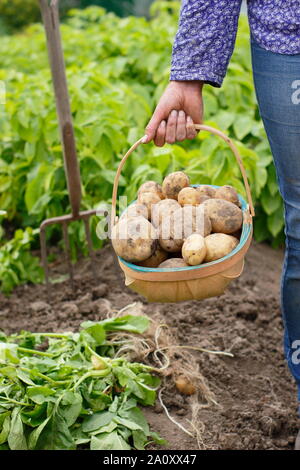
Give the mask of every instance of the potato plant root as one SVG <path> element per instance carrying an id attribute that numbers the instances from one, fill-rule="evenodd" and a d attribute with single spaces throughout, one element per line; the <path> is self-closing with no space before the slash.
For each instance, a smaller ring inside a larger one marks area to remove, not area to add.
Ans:
<path id="1" fill-rule="evenodd" d="M 240 278 L 232 283 L 223 296 L 198 302 L 191 301 L 178 304 L 143 304 L 143 299 L 124 287 L 123 274 L 115 267 L 111 250 L 107 247 L 97 254 L 97 271 L 99 279 L 95 280 L 91 277 L 89 260 L 82 259 L 75 266 L 75 278 L 76 292 L 72 293 L 67 280 L 54 284 L 52 295 L 48 304 L 44 286 L 36 285 L 19 286 L 9 298 L 0 293 L 0 328 L 9 334 L 23 329 L 31 331 L 68 331 L 77 329 L 82 321 L 103 319 L 129 304 L 138 302 L 136 312 L 140 309 L 155 321 L 169 326 L 160 328 L 161 332 L 157 340 L 160 349 L 168 345 L 167 335 L 172 335 L 172 345 L 188 346 L 192 349 L 174 348 L 168 350 L 171 366 L 182 362 L 182 355 L 190 354 L 193 358 L 192 373 L 194 379 L 195 371 L 201 375 L 203 382 L 197 382 L 203 387 L 202 392 L 189 396 L 182 395 L 175 388 L 172 373 L 165 378 L 166 385 L 160 397 L 173 419 L 190 431 L 197 422 L 197 428 L 192 437 L 181 430 L 167 417 L 159 400 L 154 408 L 145 409 L 144 413 L 153 429 L 169 441 L 166 449 L 184 449 L 191 450 L 200 448 L 213 449 L 273 449 L 292 450 L 299 423 L 297 413 L 296 388 L 284 360 L 282 349 L 282 323 L 279 305 L 279 283 L 283 251 L 273 251 L 268 245 L 253 243 L 247 256 L 244 272 Z M 60 281 L 66 270 L 61 253 L 57 253 L 57 262 L 52 263 L 51 272 Z M 207 350 L 231 352 L 235 357 L 214 354 L 191 348 L 195 347 Z M 153 351 L 150 346 L 149 360 L 154 360 Z M 218 405 L 214 404 L 208 397 L 214 397 Z M 164 361 L 163 353 L 157 353 L 159 358 Z"/>

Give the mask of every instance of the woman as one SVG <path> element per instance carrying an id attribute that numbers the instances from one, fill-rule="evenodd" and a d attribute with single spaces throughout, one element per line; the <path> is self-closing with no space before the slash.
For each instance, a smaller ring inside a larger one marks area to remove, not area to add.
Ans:
<path id="1" fill-rule="evenodd" d="M 284 350 L 288 365 L 296 381 L 298 388 L 298 401 L 300 401 L 300 2 L 296 0 L 248 0 L 248 11 L 251 34 L 252 61 L 254 80 L 259 108 L 273 155 L 280 192 L 284 201 L 285 217 L 286 250 L 281 283 L 281 305 L 284 327 Z M 183 0 L 178 31 L 174 42 L 170 82 L 161 99 L 146 129 L 145 143 L 153 139 L 157 146 L 193 138 L 197 135 L 192 124 L 202 122 L 203 113 L 202 90 L 204 83 L 220 88 L 233 50 L 242 0 Z M 300 451 L 300 430 L 294 448 Z"/>

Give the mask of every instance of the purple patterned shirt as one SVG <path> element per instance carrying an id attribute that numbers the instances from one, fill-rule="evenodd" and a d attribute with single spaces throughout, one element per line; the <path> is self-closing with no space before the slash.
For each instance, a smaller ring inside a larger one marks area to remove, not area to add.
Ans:
<path id="1" fill-rule="evenodd" d="M 173 49 L 171 73 L 171 80 L 202 80 L 215 86 L 221 86 L 234 46 L 242 0 L 182 0 L 181 12 L 178 31 L 174 42 Z M 252 37 L 261 47 L 274 52 L 284 54 L 300 54 L 300 0 L 248 0 L 248 11 L 249 21 Z"/>

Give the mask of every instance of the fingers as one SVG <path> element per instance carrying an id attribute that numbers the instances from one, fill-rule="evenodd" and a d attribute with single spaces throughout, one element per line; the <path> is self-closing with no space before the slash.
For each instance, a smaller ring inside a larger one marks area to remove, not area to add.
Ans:
<path id="1" fill-rule="evenodd" d="M 191 117 L 189 116 L 187 116 L 186 123 L 186 138 L 189 139 L 194 139 L 196 136 L 197 135 L 197 131 L 195 129 L 193 121 Z"/>
<path id="2" fill-rule="evenodd" d="M 176 130 L 176 141 L 182 141 L 186 139 L 187 133 L 186 125 L 187 125 L 185 112 L 181 110 L 178 114 Z"/>
<path id="3" fill-rule="evenodd" d="M 176 139 L 177 120 L 178 116 L 178 112 L 175 110 L 173 110 L 169 115 L 167 123 L 166 133 L 166 137 L 165 139 L 167 143 L 171 144 L 175 143 Z"/>
<path id="4" fill-rule="evenodd" d="M 155 134 L 154 140 L 155 146 L 162 147 L 166 142 L 170 144 L 188 139 L 194 139 L 197 135 L 192 118 L 190 116 L 186 116 L 184 111 L 179 111 L 173 110 L 170 114 L 167 121 L 165 120 L 161 121 Z"/>
<path id="5" fill-rule="evenodd" d="M 155 137 L 154 142 L 156 146 L 161 147 L 165 144 L 166 130 L 166 122 L 164 119 L 160 124 L 157 130 Z"/>
<path id="6" fill-rule="evenodd" d="M 159 109 L 153 116 L 146 129 L 147 133 L 142 143 L 148 143 L 153 139 L 156 146 L 161 147 L 166 143 L 172 144 L 188 139 L 194 139 L 197 135 L 192 118 L 188 115 L 187 117 L 183 110 L 178 111 L 174 110 L 171 111 L 167 119 L 161 119 Z"/>

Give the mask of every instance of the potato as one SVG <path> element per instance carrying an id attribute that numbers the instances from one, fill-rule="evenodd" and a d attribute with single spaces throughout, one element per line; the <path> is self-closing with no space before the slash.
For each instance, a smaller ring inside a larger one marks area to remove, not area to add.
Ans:
<path id="1" fill-rule="evenodd" d="M 152 206 L 161 201 L 161 200 L 158 194 L 154 192 L 143 192 L 138 195 L 138 202 L 139 204 L 143 204 L 147 209 L 148 217 L 146 218 L 150 219 L 151 217 Z"/>
<path id="2" fill-rule="evenodd" d="M 198 233 L 204 237 L 211 233 L 211 223 L 209 217 L 206 215 L 205 210 L 202 206 L 193 206 L 187 205 L 182 207 L 163 219 L 159 227 L 159 242 L 161 247 L 166 251 L 174 253 L 180 250 L 185 239 L 193 233 Z"/>
<path id="3" fill-rule="evenodd" d="M 174 213 L 169 216 L 163 219 L 159 227 L 159 243 L 162 249 L 168 252 L 176 252 L 180 251 L 183 244 L 182 231 L 182 225 L 180 220 L 178 224 L 177 220 L 173 218 Z"/>
<path id="4" fill-rule="evenodd" d="M 172 269 L 173 268 L 186 267 L 188 266 L 185 261 L 181 258 L 170 258 L 163 262 L 157 267 L 162 268 L 168 268 Z"/>
<path id="5" fill-rule="evenodd" d="M 190 187 L 186 187 L 181 190 L 178 194 L 178 203 L 182 206 L 189 204 L 187 205 L 196 205 L 200 204 L 201 199 L 201 195 L 197 192 L 195 188 Z"/>
<path id="6" fill-rule="evenodd" d="M 154 227 L 158 227 L 164 218 L 169 217 L 170 214 L 181 207 L 179 203 L 173 199 L 163 199 L 153 206 L 152 207 L 151 221 L 154 226 Z"/>
<path id="7" fill-rule="evenodd" d="M 165 177 L 163 181 L 162 186 L 163 195 L 167 198 L 173 199 L 177 200 L 178 194 L 180 191 L 182 189 L 189 186 L 190 182 L 189 178 L 184 172 L 178 171 L 173 173 L 172 173 Z"/>
<path id="8" fill-rule="evenodd" d="M 195 233 L 191 235 L 184 241 L 182 249 L 182 255 L 185 262 L 189 265 L 195 266 L 201 264 L 204 259 L 206 254 L 206 250 L 205 239 L 202 235 Z"/>
<path id="9" fill-rule="evenodd" d="M 181 208 L 173 213 L 174 220 L 173 227 L 174 227 L 173 236 L 176 238 L 180 238 L 185 239 L 193 233 L 197 233 L 205 237 L 206 236 L 211 233 L 211 223 L 205 209 L 202 204 L 198 206 L 186 205 Z"/>
<path id="10" fill-rule="evenodd" d="M 177 388 L 179 392 L 185 395 L 189 395 L 188 396 L 192 395 L 196 392 L 196 388 L 192 382 L 190 380 L 183 376 L 179 376 L 175 381 L 176 388 Z"/>
<path id="11" fill-rule="evenodd" d="M 127 218 L 122 219 L 113 227 L 111 235 L 113 247 L 118 256 L 122 257 L 125 261 L 135 262 L 144 261 L 152 255 L 156 249 L 158 236 L 157 232 L 150 222 L 142 216 L 137 217 Z"/>
<path id="12" fill-rule="evenodd" d="M 162 200 L 164 197 L 162 192 L 162 188 L 160 184 L 154 181 L 148 180 L 150 181 L 147 181 L 141 185 L 138 191 L 138 195 L 139 195 L 144 192 L 153 192 L 157 194 Z"/>
<path id="13" fill-rule="evenodd" d="M 120 220 L 124 218 L 129 218 L 141 216 L 147 219 L 148 219 L 148 211 L 147 207 L 143 204 L 141 204 L 136 202 L 128 206 L 121 216 L 120 219 Z"/>
<path id="14" fill-rule="evenodd" d="M 158 246 L 155 251 L 149 258 L 144 261 L 137 263 L 140 266 L 144 267 L 155 268 L 157 267 L 164 261 L 168 258 L 168 253 L 165 251 L 158 245 Z"/>
<path id="15" fill-rule="evenodd" d="M 200 203 L 198 204 L 201 204 L 205 201 L 209 199 L 210 199 L 210 197 L 205 195 L 201 195 L 200 193 Z"/>
<path id="16" fill-rule="evenodd" d="M 221 199 L 209 199 L 203 203 L 200 207 L 204 206 L 207 214 L 210 218 L 213 232 L 228 234 L 235 232 L 241 228 L 243 221 L 243 214 L 241 209 L 231 202 Z"/>
<path id="17" fill-rule="evenodd" d="M 214 233 L 206 237 L 205 236 L 206 254 L 204 260 L 206 262 L 214 261 L 223 257 L 230 253 L 238 244 L 239 240 L 234 237 L 233 236 L 221 233 Z"/>
<path id="18" fill-rule="evenodd" d="M 215 196 L 216 188 L 211 187 L 213 186 L 205 185 L 200 185 L 195 188 L 200 195 L 207 196 L 210 198 L 214 198 Z"/>
<path id="19" fill-rule="evenodd" d="M 216 189 L 215 198 L 227 200 L 231 202 L 239 207 L 241 207 L 240 201 L 239 200 L 237 191 L 231 186 L 229 185 L 225 185 Z"/>
<path id="20" fill-rule="evenodd" d="M 231 235 L 238 239 L 239 241 L 242 233 L 242 228 L 240 229 L 235 232 L 231 233 Z"/>

